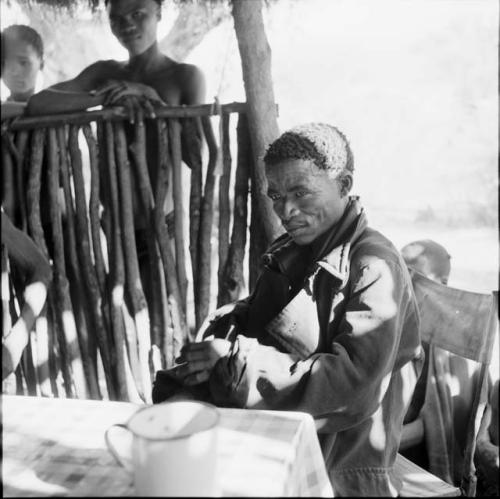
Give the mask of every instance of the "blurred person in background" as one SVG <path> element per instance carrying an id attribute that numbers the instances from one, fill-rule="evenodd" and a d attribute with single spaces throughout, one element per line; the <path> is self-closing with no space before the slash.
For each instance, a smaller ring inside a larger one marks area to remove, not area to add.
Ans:
<path id="1" fill-rule="evenodd" d="M 447 285 L 451 269 L 451 257 L 446 249 L 438 243 L 429 239 L 425 239 L 412 242 L 403 247 L 401 251 L 403 257 L 406 263 L 409 267 L 413 268 L 431 279 L 442 284 Z"/>
<path id="2" fill-rule="evenodd" d="M 25 25 L 12 25 L 1 31 L 1 77 L 10 93 L 9 97 L 3 102 L 1 107 L 2 119 L 11 118 L 23 114 L 29 99 L 35 92 L 38 75 L 43 68 L 44 47 L 42 39 L 38 32 L 29 26 Z"/>
<path id="3" fill-rule="evenodd" d="M 2 381 L 6 379 L 18 366 L 23 352 L 29 340 L 29 335 L 35 324 L 35 320 L 41 312 L 45 304 L 47 293 L 52 277 L 52 270 L 50 264 L 30 237 L 25 233 L 14 226 L 9 218 L 2 209 L 1 214 L 1 243 L 6 249 L 10 264 L 14 266 L 23 279 L 23 296 L 20 315 L 12 326 L 8 321 L 10 317 L 10 310 L 3 310 L 2 364 Z M 2 269 L 2 297 L 5 298 L 8 281 L 7 269 Z"/>
<path id="4" fill-rule="evenodd" d="M 498 476 L 499 472 L 498 419 L 498 401 L 499 383 L 498 379 L 490 384 L 489 399 L 482 420 L 478 436 L 475 457 L 478 478 L 477 495 L 498 496 L 499 486 Z M 451 270 L 451 257 L 445 247 L 433 240 L 426 239 L 412 242 L 404 246 L 401 250 L 402 255 L 407 265 L 433 280 L 447 286 Z M 430 359 L 429 346 L 426 342 L 422 342 L 426 357 L 421 375 L 417 383 L 409 409 L 405 417 L 405 424 L 413 421 L 418 417 L 425 400 L 427 377 Z M 442 358 L 442 365 L 447 365 L 450 377 L 457 378 L 462 385 L 467 383 L 469 373 L 462 359 L 436 348 L 434 354 L 449 357 L 446 363 Z M 417 456 L 414 452 L 425 452 L 425 443 L 413 450 L 411 456 L 418 459 L 423 456 Z M 460 462 L 460 457 L 457 457 L 456 461 Z M 421 464 L 426 464 L 424 460 Z M 433 414 L 428 415 L 432 418 Z"/>

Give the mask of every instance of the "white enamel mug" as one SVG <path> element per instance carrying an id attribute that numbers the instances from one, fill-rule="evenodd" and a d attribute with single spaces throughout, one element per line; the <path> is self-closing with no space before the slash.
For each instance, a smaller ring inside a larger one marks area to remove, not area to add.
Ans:
<path id="1" fill-rule="evenodd" d="M 126 424 L 116 424 L 107 429 L 105 433 L 106 445 L 117 461 L 133 475 L 136 492 L 139 496 L 218 496 L 216 476 L 217 448 L 217 426 L 219 419 L 219 412 L 215 406 L 197 401 L 176 401 L 162 403 L 140 409 L 132 416 Z M 132 445 L 127 458 L 117 451 L 116 440 L 118 427 L 133 434 Z"/>

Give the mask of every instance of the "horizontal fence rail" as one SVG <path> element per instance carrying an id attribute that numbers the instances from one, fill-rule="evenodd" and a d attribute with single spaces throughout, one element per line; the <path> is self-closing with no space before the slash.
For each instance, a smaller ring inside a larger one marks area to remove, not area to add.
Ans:
<path id="1" fill-rule="evenodd" d="M 156 108 L 156 118 L 145 118 L 139 111 L 132 124 L 124 108 L 106 108 L 101 110 L 36 117 L 24 117 L 2 125 L 3 194 L 1 206 L 17 227 L 27 233 L 51 263 L 53 276 L 45 307 L 37 321 L 18 368 L 3 390 L 36 395 L 151 402 L 151 382 L 157 369 L 171 367 L 181 348 L 199 328 L 211 308 L 238 299 L 247 288 L 246 275 L 254 275 L 263 232 L 256 214 L 256 196 L 250 196 L 253 167 L 245 103 L 234 103 L 218 106 L 209 105 Z M 11 267 L 9 297 L 3 297 L 3 335 L 15 321 L 22 301 L 22 282 Z M 3 250 L 2 274 L 9 269 Z M 220 123 L 215 134 L 212 121 L 216 115 Z"/>

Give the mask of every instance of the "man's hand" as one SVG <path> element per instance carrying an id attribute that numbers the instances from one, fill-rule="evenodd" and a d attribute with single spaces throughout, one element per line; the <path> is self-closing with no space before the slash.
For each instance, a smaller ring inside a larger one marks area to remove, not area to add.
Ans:
<path id="1" fill-rule="evenodd" d="M 140 106 L 148 117 L 155 118 L 154 105 L 166 105 L 154 88 L 141 83 L 122 80 L 117 80 L 111 79 L 106 81 L 103 85 L 91 92 L 94 96 L 105 95 L 103 103 L 104 106 L 123 105 L 130 111 L 130 108 Z"/>
<path id="2" fill-rule="evenodd" d="M 222 339 L 213 339 L 213 340 L 191 343 L 186 345 L 182 348 L 180 357 L 176 361 L 180 363 L 185 362 L 176 370 L 176 374 L 185 385 L 195 385 L 208 380 L 211 370 L 220 358 L 226 356 L 229 352 L 231 345 L 229 341 Z"/>
<path id="3" fill-rule="evenodd" d="M 141 98 L 145 98 L 155 103 L 165 105 L 165 103 L 160 97 L 154 88 L 142 83 L 123 80 L 117 80 L 111 79 L 95 90 L 95 95 L 107 94 L 104 101 L 104 105 L 112 105 L 121 98 L 125 96 L 135 96 Z"/>

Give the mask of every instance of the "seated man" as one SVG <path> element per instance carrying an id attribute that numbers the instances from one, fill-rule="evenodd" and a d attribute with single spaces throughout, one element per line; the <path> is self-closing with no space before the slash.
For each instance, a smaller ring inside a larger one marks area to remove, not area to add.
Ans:
<path id="1" fill-rule="evenodd" d="M 353 156 L 345 136 L 333 126 L 313 123 L 297 127 L 281 135 L 267 150 L 265 157 L 268 194 L 287 233 L 275 240 L 263 258 L 263 267 L 255 290 L 249 298 L 223 307 L 214 313 L 200 330 L 197 341 L 184 346 L 177 366 L 166 376 L 158 372 L 152 398 L 156 403 L 168 397 L 173 377 L 184 387 L 201 387 L 205 382 L 205 390 L 192 391 L 221 406 L 282 410 L 305 411 L 315 418 L 327 468 L 335 495 L 376 495 L 397 496 L 401 483 L 393 471 L 405 411 L 409 400 L 403 397 L 405 383 L 415 383 L 412 363 L 420 361 L 419 317 L 408 271 L 398 251 L 388 239 L 368 226 L 366 215 L 357 198 L 349 195 L 353 182 Z"/>
<path id="2" fill-rule="evenodd" d="M 43 67 L 43 42 L 37 31 L 27 25 L 11 25 L 3 30 L 1 34 L 2 53 L 1 60 L 2 80 L 10 91 L 10 95 L 1 107 L 2 119 L 12 118 L 23 114 L 28 100 L 35 92 L 36 82 L 39 72 Z"/>

